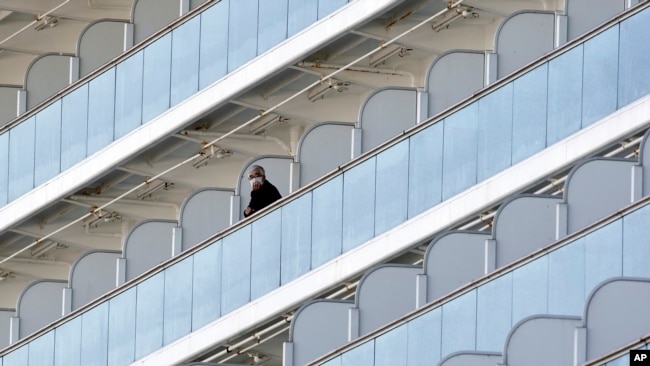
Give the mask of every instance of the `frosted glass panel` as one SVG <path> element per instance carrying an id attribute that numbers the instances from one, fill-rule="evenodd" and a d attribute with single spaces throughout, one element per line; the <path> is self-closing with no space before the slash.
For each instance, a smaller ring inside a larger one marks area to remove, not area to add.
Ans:
<path id="1" fill-rule="evenodd" d="M 255 221 L 252 225 L 252 243 L 251 266 L 251 299 L 255 299 L 263 295 L 280 286 L 281 252 L 282 214 L 282 210 L 276 209 Z"/>
<path id="2" fill-rule="evenodd" d="M 447 355 L 453 352 L 469 350 L 475 350 L 476 318 L 476 290 L 473 290 L 442 306 L 442 356 Z"/>
<path id="3" fill-rule="evenodd" d="M 191 299 L 193 291 L 192 286 L 188 285 L 192 283 L 193 264 L 193 257 L 189 257 L 171 266 L 164 271 L 164 325 L 163 344 L 168 344 L 184 335 L 190 333 L 192 324 L 192 303 L 187 299 Z"/>
<path id="4" fill-rule="evenodd" d="M 549 279 L 548 302 L 548 309 L 549 313 L 557 315 L 564 315 L 581 316 L 583 311 L 585 297 L 584 260 L 585 256 L 584 237 L 569 245 L 559 249 L 549 254 Z"/>
<path id="5" fill-rule="evenodd" d="M 513 110 L 512 151 L 512 163 L 514 164 L 526 158 L 543 149 L 546 145 L 547 97 L 547 85 L 548 65 L 544 64 L 515 80 L 513 86 Z"/>
<path id="6" fill-rule="evenodd" d="M 442 182 L 442 171 L 443 133 L 444 121 L 441 121 L 421 131 L 410 138 L 409 171 L 409 184 L 408 213 L 409 219 L 441 202 Z"/>
<path id="7" fill-rule="evenodd" d="M 385 151 L 381 153 L 377 156 L 376 196 L 375 235 L 378 235 L 394 227 L 403 222 L 407 219 L 407 206 L 409 179 L 409 140 L 405 140 Z"/>
<path id="8" fill-rule="evenodd" d="M 88 127 L 88 136 L 87 155 L 93 154 L 113 141 L 114 135 L 115 88 L 115 68 L 111 68 L 99 76 L 89 82 Z"/>
<path id="9" fill-rule="evenodd" d="M 582 83 L 583 47 L 581 45 L 557 57 L 549 62 L 548 91 L 548 111 L 547 134 L 547 146 L 548 146 L 568 136 L 581 128 L 582 96 Z"/>
<path id="10" fill-rule="evenodd" d="M 149 121 L 169 108 L 170 103 L 171 75 L 171 33 L 169 33 L 144 49 L 143 97 L 143 103 L 142 107 L 143 121 Z"/>
<path id="11" fill-rule="evenodd" d="M 135 359 L 135 343 L 136 311 L 136 288 L 132 288 L 111 299 L 109 303 L 109 321 L 108 328 L 109 332 L 108 343 L 108 365 L 119 365 L 132 363 Z"/>
<path id="12" fill-rule="evenodd" d="M 231 72 L 256 56 L 257 46 L 257 40 L 258 4 L 258 0 L 238 0 L 230 2 L 230 7 L 228 51 L 228 71 Z"/>
<path id="13" fill-rule="evenodd" d="M 282 247 L 281 256 L 282 260 L 281 269 L 281 283 L 284 284 L 296 278 L 300 275 L 307 272 L 311 267 L 311 214 L 312 210 L 311 199 L 311 193 L 307 193 L 285 205 L 282 209 Z"/>
<path id="14" fill-rule="evenodd" d="M 35 129 L 35 118 L 32 117 L 11 129 L 9 133 L 9 163 L 8 165 L 9 173 L 8 196 L 10 201 L 29 191 L 33 188 L 34 178 Z"/>
<path id="15" fill-rule="evenodd" d="M 37 186 L 45 182 L 56 175 L 60 172 L 61 150 L 61 102 L 57 101 L 38 113 L 35 118 L 36 124 L 35 167 L 34 184 Z"/>
<path id="16" fill-rule="evenodd" d="M 593 289 L 604 280 L 614 277 L 622 276 L 623 256 L 622 249 L 623 232 L 621 219 L 614 222 L 585 237 L 585 299 Z"/>
<path id="17" fill-rule="evenodd" d="M 347 171 L 343 175 L 343 243 L 343 252 L 355 247 L 373 237 L 374 232 L 375 192 L 375 157 L 364 162 Z"/>
<path id="18" fill-rule="evenodd" d="M 9 132 L 4 132 L 6 133 L 0 134 L 0 205 L 5 205 L 8 201 L 8 184 L 9 178 L 8 174 L 9 152 Z"/>
<path id="19" fill-rule="evenodd" d="M 477 309 L 476 350 L 500 352 L 503 348 L 507 336 L 512 326 L 512 273 L 507 273 L 478 288 Z"/>
<path id="20" fill-rule="evenodd" d="M 349 2 L 347 0 L 318 0 L 318 18 L 319 20 L 333 12 L 333 11 L 342 7 Z"/>
<path id="21" fill-rule="evenodd" d="M 106 364 L 108 357 L 108 315 L 109 311 L 108 302 L 105 302 L 86 312 L 81 316 L 82 320 L 81 343 L 81 365 L 101 365 Z"/>
<path id="22" fill-rule="evenodd" d="M 171 107 L 184 100 L 193 94 L 198 90 L 199 66 L 200 26 L 200 17 L 196 16 L 179 27 L 172 31 L 172 50 L 171 73 Z"/>
<path id="23" fill-rule="evenodd" d="M 408 366 L 418 366 L 437 362 L 441 357 L 441 344 L 442 312 L 440 307 L 423 314 L 408 323 Z"/>
<path id="24" fill-rule="evenodd" d="M 544 256 L 533 261 L 526 265 L 514 270 L 512 275 L 513 289 L 512 319 L 511 323 L 515 324 L 526 317 L 533 315 L 548 313 L 547 298 L 548 300 L 548 256 Z"/>
<path id="25" fill-rule="evenodd" d="M 264 0 L 259 2 L 259 11 L 263 16 L 259 17 L 257 54 L 260 54 L 278 44 L 287 38 L 288 0 Z"/>
<path id="26" fill-rule="evenodd" d="M 513 84 L 509 83 L 482 98 L 479 102 L 477 171 L 477 181 L 480 182 L 503 170 L 511 165 L 512 147 L 512 126 L 513 104 Z"/>
<path id="27" fill-rule="evenodd" d="M 218 241 L 194 254 L 194 267 L 192 283 L 193 290 L 192 295 L 192 329 L 195 330 L 203 326 L 213 320 L 219 317 L 221 310 L 221 302 L 220 298 L 221 290 L 221 265 L 222 241 Z"/>
<path id="28" fill-rule="evenodd" d="M 88 84 L 84 84 L 66 96 L 62 100 L 62 122 L 61 159 L 61 170 L 63 171 L 76 163 L 86 157 L 87 149 L 87 138 L 88 128 L 87 124 L 88 116 Z"/>
<path id="29" fill-rule="evenodd" d="M 22 366 L 29 365 L 29 360 L 28 362 L 29 356 L 28 345 L 26 345 L 21 347 L 7 355 L 3 356 L 3 366 Z"/>
<path id="30" fill-rule="evenodd" d="M 230 0 L 223 0 L 201 13 L 200 63 L 199 80 L 199 88 L 203 88 L 217 80 L 227 73 L 227 65 L 228 55 L 222 51 L 228 48 L 228 21 Z"/>
<path id="31" fill-rule="evenodd" d="M 221 305 L 222 315 L 226 314 L 246 303 L 250 300 L 251 238 L 251 225 L 247 225 L 233 233 L 223 239 L 222 254 L 222 292 Z"/>
<path id="32" fill-rule="evenodd" d="M 629 214 L 623 218 L 623 275 L 625 276 L 650 278 L 650 267 L 646 259 L 650 257 L 650 245 L 648 245 L 648 238 L 650 238 L 650 225 L 646 224 L 650 221 L 650 206 L 646 206 Z"/>
<path id="33" fill-rule="evenodd" d="M 54 337 L 55 333 L 54 331 L 50 331 L 29 343 L 29 366 L 54 366 L 54 344 L 55 340 Z M 2 365 L 0 360 L 0 366 Z"/>
<path id="34" fill-rule="evenodd" d="M 407 366 L 407 340 L 408 330 L 407 325 L 402 325 L 376 338 L 375 343 L 375 366 Z"/>
<path id="35" fill-rule="evenodd" d="M 618 57 L 619 26 L 615 26 L 610 29 L 587 41 L 584 45 L 584 75 L 582 117 L 582 127 L 587 126 L 608 115 L 615 111 L 617 107 Z"/>
<path id="36" fill-rule="evenodd" d="M 650 58 L 650 31 L 648 31 L 648 24 L 650 24 L 650 9 L 646 9 L 632 18 L 624 20 L 620 25 L 620 43 L 619 70 L 620 74 L 618 100 L 619 109 L 637 99 L 650 93 L 650 72 L 640 72 L 640 70 L 648 70 L 648 64 L 647 62 Z"/>
<path id="37" fill-rule="evenodd" d="M 289 12 L 288 35 L 292 36 L 315 22 L 318 16 L 318 0 L 289 0 Z"/>
<path id="38" fill-rule="evenodd" d="M 137 300 L 136 315 L 135 354 L 136 360 L 154 351 L 162 346 L 163 338 L 163 319 L 164 283 L 164 273 L 159 273 L 145 281 L 137 284 Z"/>
<path id="39" fill-rule="evenodd" d="M 82 324 L 80 315 L 77 317 L 69 320 L 55 329 L 55 353 L 54 351 L 55 366 L 81 366 L 81 324 Z"/>
<path id="40" fill-rule="evenodd" d="M 139 126 L 142 121 L 142 102 L 143 80 L 143 51 L 139 51 L 116 66 L 116 94 L 115 117 L 115 139 L 122 137 Z"/>
<path id="41" fill-rule="evenodd" d="M 313 198 L 312 223 L 312 267 L 314 268 L 334 258 L 340 254 L 342 250 L 341 242 L 342 238 L 342 217 L 343 213 L 342 209 L 343 195 L 343 177 L 341 174 L 313 190 L 312 194 Z"/>
<path id="42" fill-rule="evenodd" d="M 445 119 L 444 128 L 444 137 L 443 174 L 442 197 L 443 201 L 468 188 L 472 185 L 476 183 L 477 163 L 477 134 L 478 112 L 478 103 L 473 103 Z"/>
<path id="43" fill-rule="evenodd" d="M 341 366 L 370 366 L 374 365 L 374 342 L 375 341 L 371 340 L 343 354 L 341 361 Z"/>

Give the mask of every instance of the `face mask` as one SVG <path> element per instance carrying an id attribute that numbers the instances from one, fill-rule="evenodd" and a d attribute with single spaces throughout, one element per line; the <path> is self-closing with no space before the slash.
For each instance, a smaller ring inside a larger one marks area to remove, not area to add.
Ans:
<path id="1" fill-rule="evenodd" d="M 260 184 L 263 184 L 263 178 L 261 177 L 256 177 L 251 180 L 250 181 L 251 187 L 253 187 L 253 184 L 256 182 Z"/>

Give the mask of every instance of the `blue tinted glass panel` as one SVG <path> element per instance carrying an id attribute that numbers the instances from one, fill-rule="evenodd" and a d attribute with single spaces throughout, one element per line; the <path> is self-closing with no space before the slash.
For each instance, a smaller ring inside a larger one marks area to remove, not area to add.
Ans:
<path id="1" fill-rule="evenodd" d="M 281 283 L 284 284 L 296 278 L 300 275 L 307 272 L 311 267 L 311 214 L 312 210 L 311 193 L 308 193 L 282 207 L 282 248 Z"/>
<path id="2" fill-rule="evenodd" d="M 218 318 L 220 314 L 221 272 L 221 259 L 222 241 L 217 241 L 194 255 L 194 266 L 192 288 L 193 286 L 192 303 L 192 323 L 193 331 Z"/>
<path id="3" fill-rule="evenodd" d="M 442 199 L 445 200 L 466 189 L 476 183 L 477 151 L 478 103 L 474 103 L 446 118 L 444 124 L 444 139 Z"/>
<path id="4" fill-rule="evenodd" d="M 549 254 L 549 278 L 548 301 L 548 310 L 550 314 L 561 315 L 571 315 L 578 316 L 582 315 L 585 297 L 585 282 L 584 275 L 585 261 L 584 238 L 581 238 L 568 245 L 557 250 Z"/>
<path id="5" fill-rule="evenodd" d="M 312 267 L 314 268 L 332 259 L 341 254 L 342 225 L 343 179 L 341 174 L 326 183 L 316 188 L 312 192 L 313 199 L 312 222 Z"/>
<path id="6" fill-rule="evenodd" d="M 184 100 L 193 94 L 198 90 L 199 60 L 200 32 L 200 17 L 196 16 L 179 27 L 172 31 L 171 95 L 171 105 L 173 106 Z"/>
<path id="7" fill-rule="evenodd" d="M 581 45 L 549 61 L 548 96 L 547 146 L 548 146 L 570 135 L 581 128 L 583 57 L 583 47 Z"/>
<path id="8" fill-rule="evenodd" d="M 280 286 L 281 251 L 282 213 L 281 209 L 277 209 L 253 222 L 252 227 L 252 245 L 251 268 L 251 299 L 255 299 L 263 295 Z"/>
<path id="9" fill-rule="evenodd" d="M 441 353 L 443 357 L 453 352 L 469 350 L 475 350 L 476 316 L 476 289 L 447 303 L 442 306 L 442 340 Z"/>
<path id="10" fill-rule="evenodd" d="M 108 329 L 109 333 L 108 344 L 108 365 L 117 365 L 130 364 L 135 360 L 135 356 L 136 298 L 136 288 L 132 288 L 116 296 L 109 301 L 109 320 Z"/>
<path id="11" fill-rule="evenodd" d="M 54 331 L 49 332 L 40 336 L 29 343 L 29 366 L 54 366 Z"/>
<path id="12" fill-rule="evenodd" d="M 9 149 L 9 132 L 4 132 L 6 133 L 0 134 L 0 205 L 5 205 L 8 201 L 8 185 L 9 179 L 8 175 Z"/>
<path id="13" fill-rule="evenodd" d="M 8 195 L 9 201 L 14 199 L 27 192 L 33 188 L 34 178 L 35 130 L 35 118 L 32 117 L 27 120 L 12 128 L 9 133 L 9 174 Z"/>
<path id="14" fill-rule="evenodd" d="M 385 151 L 381 153 L 377 156 L 376 191 L 375 235 L 382 233 L 394 227 L 403 222 L 407 219 L 407 211 L 409 167 L 409 140 L 405 140 Z"/>
<path id="15" fill-rule="evenodd" d="M 115 122 L 115 139 L 122 137 L 139 126 L 142 122 L 142 103 L 143 81 L 143 60 L 144 56 L 143 51 L 139 51 L 120 63 L 116 67 L 116 89 Z"/>
<path id="16" fill-rule="evenodd" d="M 228 72 L 233 71 L 256 56 L 257 46 L 257 42 L 258 0 L 238 0 L 231 2 L 230 7 L 228 53 Z"/>
<path id="17" fill-rule="evenodd" d="M 440 121 L 434 125 L 428 127 L 410 138 L 409 171 L 408 217 L 411 218 L 441 202 L 442 180 L 442 173 L 443 133 L 444 121 Z"/>
<path id="18" fill-rule="evenodd" d="M 343 354 L 341 361 L 341 366 L 374 366 L 374 340 L 371 340 Z"/>
<path id="19" fill-rule="evenodd" d="M 478 142 L 477 181 L 482 181 L 503 170 L 511 165 L 512 147 L 513 86 L 511 82 L 482 98 L 479 103 Z"/>
<path id="20" fill-rule="evenodd" d="M 318 0 L 318 19 L 321 19 L 347 4 L 349 0 Z"/>
<path id="21" fill-rule="evenodd" d="M 588 235 L 584 238 L 585 242 L 585 298 L 599 283 L 612 277 L 622 276 L 623 255 L 622 250 L 622 221 L 618 220 Z"/>
<path id="22" fill-rule="evenodd" d="M 290 37 L 317 21 L 318 15 L 318 0 L 289 0 L 289 10 L 288 33 L 289 37 Z"/>
<path id="23" fill-rule="evenodd" d="M 250 280 L 251 258 L 251 226 L 247 225 L 223 239 L 222 280 L 222 293 L 221 304 L 222 314 L 226 314 L 244 304 L 250 300 Z"/>
<path id="24" fill-rule="evenodd" d="M 376 338 L 375 343 L 375 366 L 407 366 L 407 325 L 404 324 Z"/>
<path id="25" fill-rule="evenodd" d="M 618 108 L 622 107 L 641 97 L 650 93 L 650 74 L 647 62 L 650 58 L 650 33 L 647 28 L 650 23 L 650 8 L 645 10 L 631 18 L 627 19 L 620 24 L 620 48 L 619 67 L 620 75 L 618 99 Z"/>
<path id="26" fill-rule="evenodd" d="M 257 53 L 260 54 L 278 44 L 287 38 L 287 27 L 288 5 L 288 0 L 265 0 L 260 2 L 259 7 L 259 11 L 263 16 L 259 16 L 259 25 L 258 32 L 259 32 Z"/>
<path id="27" fill-rule="evenodd" d="M 224 76 L 227 72 L 227 53 L 222 51 L 228 49 L 228 38 L 229 0 L 223 0 L 201 13 L 200 62 L 199 79 L 199 87 L 203 88 Z"/>
<path id="28" fill-rule="evenodd" d="M 332 359 L 322 364 L 322 366 L 341 366 L 342 362 L 341 357 L 340 355 L 339 357 Z M 0 365 L 1 366 L 1 362 Z"/>
<path id="29" fill-rule="evenodd" d="M 191 286 L 193 273 L 193 257 L 189 257 L 167 268 L 164 272 L 165 293 L 164 294 L 164 327 L 163 344 L 168 344 L 177 339 L 191 332 L 192 308 L 192 302 L 187 300 L 192 298 L 193 290 Z"/>
<path id="30" fill-rule="evenodd" d="M 115 68 L 111 68 L 89 82 L 88 126 L 88 136 L 87 154 L 88 156 L 106 146 L 113 141 L 114 133 L 115 89 Z"/>
<path id="31" fill-rule="evenodd" d="M 650 245 L 647 244 L 647 239 L 650 238 L 650 225 L 647 224 L 650 222 L 650 206 L 646 206 L 631 213 L 623 218 L 623 275 L 635 277 L 650 277 L 650 267 L 647 260 L 650 256 Z"/>
<path id="32" fill-rule="evenodd" d="M 618 59 L 619 26 L 616 26 L 609 29 L 584 43 L 584 73 L 582 122 L 582 126 L 585 127 L 615 111 L 617 107 Z"/>
<path id="33" fill-rule="evenodd" d="M 627 366 L 631 365 L 629 358 L 629 353 L 627 353 L 616 359 L 608 362 L 604 365 L 609 366 Z"/>
<path id="34" fill-rule="evenodd" d="M 533 261 L 513 271 L 513 285 L 512 324 L 515 324 L 524 318 L 532 315 L 548 313 L 547 301 L 548 297 L 548 256 L 544 256 Z"/>
<path id="35" fill-rule="evenodd" d="M 170 101 L 171 63 L 171 33 L 169 33 L 148 46 L 144 50 L 143 92 L 142 118 L 143 122 L 147 122 L 168 109 Z"/>
<path id="36" fill-rule="evenodd" d="M 163 318 L 164 284 L 164 273 L 159 273 L 145 281 L 138 284 L 136 288 L 137 294 L 136 315 L 135 358 L 138 359 L 154 351 L 162 346 L 163 338 Z"/>
<path id="37" fill-rule="evenodd" d="M 81 365 L 106 365 L 108 358 L 108 319 L 109 307 L 107 301 L 90 310 L 85 312 L 82 316 L 81 360 Z"/>
<path id="38" fill-rule="evenodd" d="M 12 352 L 8 354 L 3 357 L 3 366 L 24 366 L 29 364 L 28 361 L 29 357 L 28 346 L 30 345 L 25 345 Z"/>
<path id="39" fill-rule="evenodd" d="M 441 359 L 441 331 L 442 325 L 441 308 L 438 307 L 414 319 L 408 323 L 408 359 L 407 366 L 418 366 L 428 364 L 435 364 Z"/>
<path id="40" fill-rule="evenodd" d="M 84 84 L 67 95 L 62 98 L 62 129 L 61 152 L 61 171 L 65 170 L 86 157 L 87 149 L 87 140 L 88 101 L 88 84 Z"/>
<path id="41" fill-rule="evenodd" d="M 81 366 L 81 317 L 76 317 L 75 319 L 69 320 L 55 329 L 55 350 L 54 354 L 55 362 L 55 366 Z"/>
<path id="42" fill-rule="evenodd" d="M 507 273 L 478 288 L 476 349 L 484 351 L 493 351 L 498 352 L 502 350 L 507 336 L 512 326 L 512 273 Z"/>
<path id="43" fill-rule="evenodd" d="M 36 128 L 35 165 L 35 177 L 34 175 L 35 186 L 42 184 L 60 172 L 61 144 L 61 102 L 57 101 L 38 113 L 35 117 Z"/>
<path id="44" fill-rule="evenodd" d="M 343 252 L 355 247 L 373 237 L 374 230 L 375 192 L 375 157 L 362 163 L 347 171 L 343 175 L 343 232 Z"/>
<path id="45" fill-rule="evenodd" d="M 546 145 L 547 96 L 547 87 L 548 65 L 544 64 L 520 77 L 514 81 L 513 90 L 513 109 L 512 154 L 512 165 L 526 158 L 543 149 Z"/>

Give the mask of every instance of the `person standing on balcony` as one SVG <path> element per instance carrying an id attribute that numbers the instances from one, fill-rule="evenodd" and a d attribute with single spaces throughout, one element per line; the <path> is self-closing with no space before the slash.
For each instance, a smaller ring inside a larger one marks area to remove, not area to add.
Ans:
<path id="1" fill-rule="evenodd" d="M 252 189 L 250 202 L 244 211 L 244 216 L 247 217 L 273 203 L 282 197 L 277 188 L 266 179 L 264 168 L 258 165 L 254 165 L 250 168 L 248 178 Z"/>

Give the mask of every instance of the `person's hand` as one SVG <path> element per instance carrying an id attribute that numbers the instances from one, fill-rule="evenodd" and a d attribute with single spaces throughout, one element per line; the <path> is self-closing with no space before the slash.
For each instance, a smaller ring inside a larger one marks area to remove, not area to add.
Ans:
<path id="1" fill-rule="evenodd" d="M 261 188 L 262 185 L 263 184 L 257 181 L 254 181 L 252 184 L 252 190 L 257 190 Z"/>
<path id="2" fill-rule="evenodd" d="M 248 207 L 247 207 L 244 212 L 246 214 L 244 215 L 249 215 L 255 211 L 252 208 Z"/>

